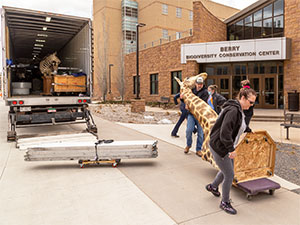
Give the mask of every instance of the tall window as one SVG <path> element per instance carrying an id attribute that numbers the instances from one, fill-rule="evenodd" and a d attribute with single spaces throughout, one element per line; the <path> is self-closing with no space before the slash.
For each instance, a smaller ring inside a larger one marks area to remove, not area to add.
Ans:
<path id="1" fill-rule="evenodd" d="M 181 37 L 181 32 L 176 32 L 176 39 L 180 39 Z"/>
<path id="2" fill-rule="evenodd" d="M 168 30 L 164 29 L 162 31 L 162 38 L 164 39 L 168 39 Z"/>
<path id="3" fill-rule="evenodd" d="M 181 18 L 182 16 L 182 8 L 178 8 L 177 6 L 176 11 L 176 16 L 177 18 Z"/>
<path id="4" fill-rule="evenodd" d="M 133 94 L 136 94 L 137 92 L 137 76 L 133 76 Z"/>
<path id="5" fill-rule="evenodd" d="M 189 11 L 189 20 L 191 20 L 192 22 L 193 18 L 193 11 Z"/>
<path id="6" fill-rule="evenodd" d="M 164 4 L 162 4 L 162 14 L 167 15 L 168 15 L 168 5 Z"/>
<path id="7" fill-rule="evenodd" d="M 176 77 L 181 80 L 182 80 L 182 71 L 173 71 L 175 72 L 171 72 L 171 94 L 176 94 L 180 91 L 180 87 L 178 83 L 177 82 L 174 77 Z"/>
<path id="8" fill-rule="evenodd" d="M 150 95 L 158 94 L 158 74 L 151 74 L 150 77 Z"/>

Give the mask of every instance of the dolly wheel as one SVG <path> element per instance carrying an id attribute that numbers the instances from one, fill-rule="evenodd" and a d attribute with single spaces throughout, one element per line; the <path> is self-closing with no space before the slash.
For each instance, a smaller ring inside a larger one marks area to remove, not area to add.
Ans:
<path id="1" fill-rule="evenodd" d="M 79 160 L 78 163 L 80 166 L 80 168 L 84 168 L 83 160 Z"/>
<path id="2" fill-rule="evenodd" d="M 252 195 L 247 193 L 246 196 L 247 200 L 251 200 L 252 199 Z"/>
<path id="3" fill-rule="evenodd" d="M 274 195 L 275 190 L 274 189 L 270 189 L 269 192 L 270 195 Z"/>

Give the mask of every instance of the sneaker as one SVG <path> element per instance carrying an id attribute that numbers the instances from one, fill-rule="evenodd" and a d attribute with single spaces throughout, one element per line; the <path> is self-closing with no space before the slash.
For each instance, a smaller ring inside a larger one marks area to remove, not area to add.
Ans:
<path id="1" fill-rule="evenodd" d="M 206 190 L 212 193 L 214 196 L 219 197 L 220 195 L 220 191 L 219 193 L 218 188 L 213 188 L 211 184 L 207 184 L 209 185 L 206 185 Z"/>
<path id="2" fill-rule="evenodd" d="M 221 201 L 220 206 L 221 210 L 222 209 L 226 212 L 230 214 L 234 214 L 233 215 L 237 213 L 237 212 L 232 206 L 230 202 L 225 202 Z"/>
<path id="3" fill-rule="evenodd" d="M 179 138 L 180 136 L 176 134 L 175 135 L 171 135 L 172 137 Z"/>
<path id="4" fill-rule="evenodd" d="M 190 147 L 188 146 L 186 146 L 184 150 L 184 152 L 186 155 L 189 151 Z"/>

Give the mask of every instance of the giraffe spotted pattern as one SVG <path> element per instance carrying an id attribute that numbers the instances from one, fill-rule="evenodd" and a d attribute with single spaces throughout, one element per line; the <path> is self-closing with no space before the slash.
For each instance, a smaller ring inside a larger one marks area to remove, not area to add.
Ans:
<path id="1" fill-rule="evenodd" d="M 198 121 L 203 130 L 204 139 L 201 152 L 202 154 L 202 159 L 211 163 L 214 167 L 218 169 L 218 167 L 215 162 L 209 148 L 209 139 L 210 141 L 209 135 L 212 128 L 215 123 L 218 116 L 216 112 L 204 101 L 194 94 L 192 93 L 192 89 L 195 85 L 195 81 L 199 76 L 206 80 L 207 74 L 202 72 L 201 74 L 191 77 L 187 79 L 187 77 L 182 83 L 179 79 L 175 78 L 178 83 L 179 83 L 180 87 L 180 91 L 183 95 L 183 99 L 189 110 L 194 116 Z"/>

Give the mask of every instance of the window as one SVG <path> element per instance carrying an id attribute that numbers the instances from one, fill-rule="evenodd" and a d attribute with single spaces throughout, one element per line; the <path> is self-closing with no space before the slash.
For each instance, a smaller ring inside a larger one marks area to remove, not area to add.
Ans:
<path id="1" fill-rule="evenodd" d="M 182 16 L 182 8 L 176 8 L 176 16 L 177 18 L 181 18 Z"/>
<path id="2" fill-rule="evenodd" d="M 162 4 L 162 14 L 167 15 L 168 15 L 168 5 L 164 4 Z"/>
<path id="3" fill-rule="evenodd" d="M 261 20 L 262 18 L 262 10 L 258 10 L 258 11 L 254 13 L 254 21 Z"/>
<path id="4" fill-rule="evenodd" d="M 180 71 L 173 71 L 175 72 L 171 72 L 171 93 L 172 95 L 175 94 L 179 93 L 180 89 L 180 87 L 178 83 L 177 82 L 174 77 L 176 77 L 181 80 L 182 80 L 182 72 Z"/>
<path id="5" fill-rule="evenodd" d="M 227 40 L 232 40 L 255 39 L 259 38 L 282 37 L 284 34 L 284 0 L 277 0 L 272 3 L 255 11 L 250 14 L 244 16 L 244 17 L 240 18 L 227 26 Z"/>
<path id="6" fill-rule="evenodd" d="M 281 15 L 283 14 L 283 10 L 284 6 L 283 4 L 283 0 L 277 0 L 274 4 L 274 16 Z"/>
<path id="7" fill-rule="evenodd" d="M 262 36 L 264 37 L 268 37 L 272 36 L 272 18 L 267 19 L 263 20 L 263 27 Z"/>
<path id="8" fill-rule="evenodd" d="M 263 18 L 267 18 L 272 17 L 272 6 L 274 5 L 271 4 L 267 6 L 263 9 Z"/>
<path id="9" fill-rule="evenodd" d="M 126 40 L 136 40 L 136 32 L 135 31 L 125 30 L 124 32 L 123 30 L 123 35 L 124 35 Z"/>
<path id="10" fill-rule="evenodd" d="M 137 76 L 133 76 L 133 94 L 136 94 L 137 92 Z"/>
<path id="11" fill-rule="evenodd" d="M 122 14 L 123 17 L 125 12 L 125 16 L 133 17 L 136 18 L 138 17 L 138 13 L 137 8 L 127 7 L 123 7 Z"/>
<path id="12" fill-rule="evenodd" d="M 254 38 L 259 38 L 261 37 L 262 21 L 256 21 L 255 23 L 254 21 L 253 28 L 253 38 L 256 39 Z"/>
<path id="13" fill-rule="evenodd" d="M 193 18 L 193 11 L 189 11 L 189 20 L 191 20 L 192 22 Z"/>
<path id="14" fill-rule="evenodd" d="M 215 75 L 228 75 L 230 70 L 230 66 L 228 65 L 217 64 L 216 69 L 216 74 L 212 74 Z"/>
<path id="15" fill-rule="evenodd" d="M 150 77 L 150 95 L 157 94 L 158 94 L 158 74 L 151 74 Z"/>
<path id="16" fill-rule="evenodd" d="M 181 38 L 181 32 L 176 32 L 176 40 Z"/>
<path id="17" fill-rule="evenodd" d="M 168 30 L 164 29 L 162 31 L 162 38 L 164 39 L 168 39 Z"/>
<path id="18" fill-rule="evenodd" d="M 244 74 L 242 75 L 246 74 L 246 64 L 234 64 L 234 69 L 233 69 L 234 71 L 234 75 L 240 75 Z"/>
<path id="19" fill-rule="evenodd" d="M 252 15 L 251 15 L 245 18 L 245 24 L 251 23 L 252 21 Z"/>

